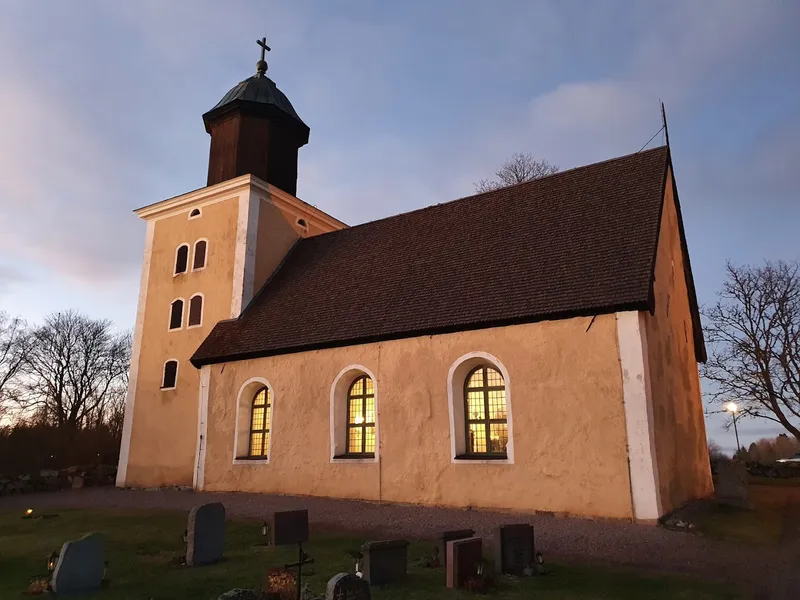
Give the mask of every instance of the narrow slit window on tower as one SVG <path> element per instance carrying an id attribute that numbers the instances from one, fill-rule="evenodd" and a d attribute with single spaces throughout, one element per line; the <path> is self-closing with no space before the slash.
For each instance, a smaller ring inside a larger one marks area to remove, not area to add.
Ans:
<path id="1" fill-rule="evenodd" d="M 188 244 L 182 244 L 177 248 L 176 253 L 174 275 L 182 274 L 186 272 L 188 267 L 188 262 L 189 248 Z"/>
<path id="2" fill-rule="evenodd" d="M 178 366 L 178 360 L 169 360 L 164 363 L 161 389 L 164 390 L 173 389 L 176 387 Z"/>
<path id="3" fill-rule="evenodd" d="M 306 220 L 301 218 L 297 218 L 296 223 L 297 225 L 305 231 L 308 227 Z"/>
<path id="4" fill-rule="evenodd" d="M 188 327 L 193 327 L 200 326 L 202 322 L 203 298 L 202 294 L 196 294 L 190 298 L 188 321 Z"/>
<path id="5" fill-rule="evenodd" d="M 191 219 L 197 218 L 201 216 L 201 209 L 197 208 L 195 208 L 191 210 L 191 211 L 188 218 Z"/>
<path id="6" fill-rule="evenodd" d="M 169 329 L 172 330 L 180 329 L 182 326 L 182 322 L 184 303 L 182 299 L 176 299 L 171 303 L 170 314 Z"/>
<path id="7" fill-rule="evenodd" d="M 207 240 L 198 240 L 194 246 L 194 254 L 192 270 L 198 270 L 203 268 L 206 266 Z"/>

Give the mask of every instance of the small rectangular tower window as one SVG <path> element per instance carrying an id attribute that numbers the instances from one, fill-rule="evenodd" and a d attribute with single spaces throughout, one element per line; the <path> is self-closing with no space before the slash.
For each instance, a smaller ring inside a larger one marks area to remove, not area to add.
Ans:
<path id="1" fill-rule="evenodd" d="M 173 389 L 176 387 L 178 364 L 178 360 L 167 360 L 164 365 L 162 383 L 161 390 Z"/>

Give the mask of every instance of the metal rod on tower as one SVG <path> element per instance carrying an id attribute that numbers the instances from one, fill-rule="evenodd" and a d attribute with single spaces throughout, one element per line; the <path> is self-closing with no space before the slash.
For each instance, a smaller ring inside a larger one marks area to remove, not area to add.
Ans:
<path id="1" fill-rule="evenodd" d="M 669 147 L 669 137 L 667 124 L 667 120 L 665 111 L 665 107 L 663 102 L 661 102 L 661 110 L 663 127 L 665 138 L 666 146 Z"/>

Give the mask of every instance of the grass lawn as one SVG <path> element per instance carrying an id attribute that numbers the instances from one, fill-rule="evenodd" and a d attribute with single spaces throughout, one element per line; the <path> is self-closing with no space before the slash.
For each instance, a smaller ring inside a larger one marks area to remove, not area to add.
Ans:
<path id="1" fill-rule="evenodd" d="M 182 547 L 181 536 L 186 525 L 186 514 L 161 511 L 76 510 L 72 511 L 42 511 L 59 514 L 57 518 L 24 520 L 19 513 L 0 512 L 0 600 L 17 600 L 35 576 L 46 575 L 46 557 L 64 542 L 90 532 L 101 532 L 107 537 L 110 587 L 90 597 L 105 600 L 215 600 L 219 594 L 236 587 L 255 588 L 264 586 L 268 567 L 278 567 L 295 560 L 295 549 L 259 547 L 261 540 L 259 522 L 239 520 L 229 521 L 226 536 L 226 560 L 216 565 L 198 568 L 179 567 L 173 562 Z M 695 599 L 740 598 L 733 588 L 683 577 L 640 572 L 632 569 L 614 569 L 558 563 L 549 565 L 552 572 L 547 576 L 522 579 L 504 579 L 498 596 L 505 598 L 570 599 L 577 598 L 624 598 Z M 323 593 L 327 580 L 338 572 L 348 571 L 352 563 L 345 550 L 358 548 L 364 539 L 338 535 L 314 533 L 307 549 L 316 562 L 307 577 L 314 591 Z M 373 588 L 373 599 L 422 600 L 468 598 L 470 594 L 445 590 L 445 570 L 410 566 L 406 584 Z M 429 545 L 415 542 L 409 549 L 410 562 L 428 552 Z"/>
<path id="2" fill-rule="evenodd" d="M 705 535 L 719 540 L 744 544 L 767 545 L 776 545 L 781 537 L 783 529 L 783 517 L 779 511 L 769 508 L 761 507 L 753 509 L 740 508 L 720 505 L 715 507 L 713 511 L 703 517 L 697 525 L 699 530 Z"/>

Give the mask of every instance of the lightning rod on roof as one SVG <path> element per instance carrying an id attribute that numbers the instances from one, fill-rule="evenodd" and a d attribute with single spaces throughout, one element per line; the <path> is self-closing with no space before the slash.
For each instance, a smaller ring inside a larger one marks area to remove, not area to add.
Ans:
<path id="1" fill-rule="evenodd" d="M 669 148 L 669 139 L 666 115 L 665 108 L 663 101 L 661 103 L 661 110 L 662 120 L 666 146 Z"/>

